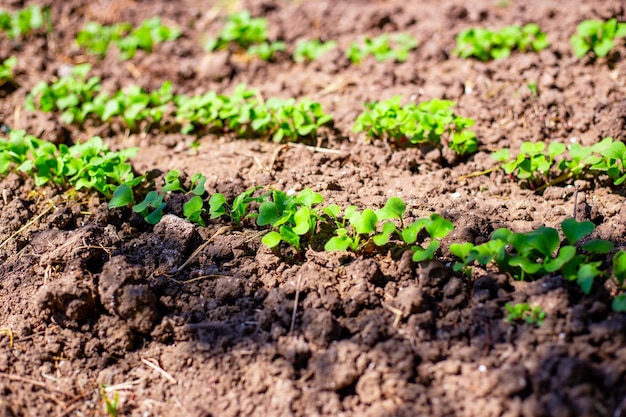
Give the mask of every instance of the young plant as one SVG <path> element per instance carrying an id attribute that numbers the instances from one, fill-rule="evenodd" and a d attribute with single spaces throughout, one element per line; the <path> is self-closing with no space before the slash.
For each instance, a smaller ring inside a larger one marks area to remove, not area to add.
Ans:
<path id="1" fill-rule="evenodd" d="M 617 281 L 618 285 L 622 292 L 615 297 L 612 303 L 613 310 L 617 312 L 626 312 L 626 293 L 622 291 L 626 289 L 625 285 L 626 283 L 626 250 L 622 249 L 615 254 L 612 261 L 612 276 Z"/>
<path id="2" fill-rule="evenodd" d="M 216 193 L 211 196 L 209 200 L 209 213 L 212 220 L 224 216 L 228 217 L 238 228 L 244 219 L 253 216 L 249 211 L 249 204 L 255 202 L 262 202 L 267 198 L 267 194 L 259 197 L 253 197 L 254 192 L 262 187 L 253 187 L 240 194 L 229 204 L 224 195 L 220 193 Z"/>
<path id="3" fill-rule="evenodd" d="M 345 53 L 349 60 L 354 64 L 358 64 L 369 55 L 373 55 L 376 60 L 380 62 L 393 59 L 399 62 L 407 61 L 409 52 L 417 46 L 417 41 L 410 35 L 406 33 L 399 33 L 392 36 L 388 34 L 383 34 L 375 38 L 366 37 L 362 45 L 352 41 Z"/>
<path id="4" fill-rule="evenodd" d="M 247 55 L 253 57 L 255 56 L 259 58 L 264 61 L 271 61 L 274 57 L 277 52 L 281 51 L 285 51 L 286 47 L 285 43 L 281 41 L 271 42 L 266 41 L 257 44 L 251 45 L 247 50 Z"/>
<path id="5" fill-rule="evenodd" d="M 153 190 L 149 191 L 141 202 L 135 204 L 135 199 L 132 187 L 137 184 L 124 183 L 117 187 L 109 203 L 109 209 L 126 206 L 132 204 L 132 210 L 140 215 L 150 224 L 155 224 L 159 222 L 163 216 L 163 212 L 166 207 L 165 198 L 166 194 L 172 192 L 180 192 L 186 195 L 191 195 L 191 198 L 183 204 L 183 216 L 191 222 L 201 226 L 205 225 L 202 215 L 206 212 L 202 196 L 205 192 L 204 185 L 206 181 L 206 177 L 198 173 L 191 177 L 189 188 L 185 188 L 180 181 L 180 173 L 176 170 L 171 170 L 164 176 L 164 183 L 160 192 Z"/>
<path id="6" fill-rule="evenodd" d="M 337 42 L 335 41 L 322 42 L 316 38 L 312 40 L 302 40 L 297 43 L 293 55 L 293 60 L 298 63 L 309 61 L 314 61 L 324 54 L 337 47 Z"/>
<path id="7" fill-rule="evenodd" d="M 77 35 L 76 41 L 79 46 L 85 48 L 88 53 L 102 57 L 106 54 L 111 43 L 115 44 L 120 51 L 119 60 L 127 60 L 133 58 L 138 50 L 143 50 L 147 52 L 151 52 L 156 44 L 177 39 L 181 35 L 178 29 L 169 27 L 162 25 L 159 16 L 154 18 L 143 21 L 140 26 L 134 29 L 129 23 L 118 23 L 111 25 L 101 25 L 96 22 L 88 22 Z"/>
<path id="8" fill-rule="evenodd" d="M 4 174 L 10 170 L 15 170 L 32 176 L 37 186 L 52 183 L 64 190 L 72 186 L 79 189 L 95 190 L 107 198 L 111 197 L 118 185 L 125 183 L 136 184 L 142 181 L 143 177 L 135 177 L 131 167 L 125 160 L 136 155 L 138 148 L 131 148 L 115 152 L 109 150 L 100 137 L 95 137 L 84 143 L 79 143 L 68 147 L 62 144 L 57 147 L 53 144 L 36 138 L 22 131 L 12 130 L 9 134 L 8 140 L 0 139 L 0 174 Z"/>
<path id="9" fill-rule="evenodd" d="M 494 261 L 501 270 L 518 280 L 536 279 L 551 273 L 559 273 L 569 280 L 577 282 L 583 293 L 589 294 L 594 279 L 602 274 L 599 268 L 603 262 L 595 259 L 611 252 L 613 248 L 613 243 L 599 239 L 593 239 L 581 244 L 580 241 L 594 231 L 595 227 L 590 221 L 581 222 L 568 218 L 561 223 L 561 228 L 567 244 L 562 244 L 557 230 L 550 227 L 542 227 L 526 233 L 516 233 L 504 228 L 496 230 L 489 241 L 480 245 L 468 243 L 450 245 L 450 251 L 462 260 L 462 263 L 456 263 L 452 269 L 464 272 L 475 261 L 484 266 Z"/>
<path id="10" fill-rule="evenodd" d="M 613 185 L 621 185 L 626 179 L 626 144 L 608 137 L 593 145 L 584 147 L 575 143 L 568 148 L 563 144 L 555 142 L 549 144 L 545 153 L 545 143 L 523 143 L 518 154 L 512 158 L 509 150 L 505 148 L 492 154 L 493 158 L 501 162 L 500 168 L 511 177 L 526 181 L 531 189 L 540 189 L 550 184 L 556 184 L 570 179 L 588 176 L 592 174 L 603 173 L 613 180 Z"/>
<path id="11" fill-rule="evenodd" d="M 614 47 L 616 39 L 626 37 L 626 23 L 619 23 L 613 18 L 606 21 L 596 20 L 592 19 L 581 22 L 577 27 L 577 32 L 569 39 L 575 54 L 579 59 L 585 56 L 588 52 L 593 51 L 596 57 L 606 57 Z"/>
<path id="12" fill-rule="evenodd" d="M 150 53 L 156 44 L 177 39 L 180 35 L 180 30 L 176 28 L 166 26 L 162 24 L 160 17 L 153 17 L 153 18 L 143 21 L 140 26 L 132 30 L 130 34 L 116 40 L 115 42 L 120 51 L 119 60 L 125 60 L 132 59 L 135 55 L 137 50 L 142 50 Z"/>
<path id="13" fill-rule="evenodd" d="M 555 158 L 561 155 L 565 152 L 566 148 L 564 144 L 557 142 L 550 143 L 546 152 L 545 150 L 546 146 L 544 142 L 530 143 L 532 142 L 524 142 L 521 146 L 518 154 L 516 158 L 511 158 L 508 149 L 503 149 L 492 154 L 492 157 L 502 163 L 501 167 L 506 174 L 517 177 L 518 179 L 527 181 L 531 189 L 535 189 L 541 185 L 549 182 L 549 173 L 555 162 Z"/>
<path id="14" fill-rule="evenodd" d="M 515 321 L 524 321 L 529 324 L 536 325 L 538 328 L 542 325 L 547 313 L 538 306 L 532 307 L 527 303 L 520 303 L 514 304 L 506 303 L 505 308 L 507 313 L 506 320 L 509 324 Z"/>
<path id="15" fill-rule="evenodd" d="M 27 94 L 24 106 L 28 110 L 33 111 L 39 109 L 45 112 L 62 111 L 61 119 L 67 124 L 84 122 L 86 114 L 82 107 L 83 104 L 92 102 L 101 88 L 100 77 L 93 77 L 86 79 L 87 74 L 92 67 L 88 64 L 82 64 L 73 67 L 70 74 L 62 77 L 51 84 L 47 84 L 44 80 L 40 82 Z"/>
<path id="16" fill-rule="evenodd" d="M 366 131 L 368 139 L 382 139 L 401 147 L 413 145 L 421 146 L 427 144 L 440 149 L 444 146 L 442 138 L 446 138 L 448 147 L 459 154 L 474 153 L 477 149 L 478 143 L 474 133 L 468 129 L 474 124 L 474 120 L 454 114 L 453 108 L 457 104 L 453 101 L 434 99 L 417 105 L 410 103 L 404 106 L 400 105 L 401 96 L 396 96 L 385 101 L 366 104 L 366 110 L 358 116 L 352 130 L 356 132 Z"/>
<path id="17" fill-rule="evenodd" d="M 123 22 L 110 25 L 102 25 L 93 21 L 86 23 L 78 33 L 76 38 L 76 42 L 78 46 L 85 49 L 90 55 L 97 55 L 101 58 L 105 56 L 111 43 L 115 43 L 132 30 L 132 24 Z"/>
<path id="18" fill-rule="evenodd" d="M 35 30 L 41 29 L 47 23 L 48 29 L 50 26 L 49 8 L 42 8 L 37 5 L 32 5 L 28 7 L 12 13 L 2 10 L 0 10 L 0 30 L 4 31 L 10 39 L 15 39 L 26 36 Z"/>
<path id="19" fill-rule="evenodd" d="M 231 43 L 237 45 L 239 48 L 247 50 L 250 46 L 267 41 L 267 19 L 263 18 L 252 18 L 248 10 L 243 11 L 232 14 L 228 16 L 226 23 L 217 38 L 210 39 L 204 46 L 209 51 L 224 49 L 228 48 Z"/>
<path id="20" fill-rule="evenodd" d="M 11 56 L 3 61 L 0 65 L 0 88 L 7 84 L 13 84 L 13 70 L 18 61 L 16 56 Z"/>
<path id="21" fill-rule="evenodd" d="M 498 31 L 494 31 L 482 28 L 470 28 L 459 33 L 456 38 L 457 46 L 452 52 L 462 58 L 475 57 L 483 61 L 487 61 L 491 59 L 500 59 L 507 58 L 513 49 L 517 49 L 523 52 L 528 50 L 539 51 L 545 49 L 548 45 L 547 35 L 541 31 L 538 25 L 531 23 L 522 27 L 513 25 L 502 28 Z"/>
<path id="22" fill-rule="evenodd" d="M 314 236 L 316 226 L 321 214 L 314 207 L 323 202 L 323 197 L 307 187 L 297 195 L 289 195 L 279 190 L 274 190 L 271 194 L 271 198 L 261 204 L 256 222 L 258 226 L 271 226 L 273 230 L 269 231 L 261 241 L 270 248 L 277 247 L 282 240 L 299 252 L 301 248 L 300 238 L 305 235 Z"/>
<path id="23" fill-rule="evenodd" d="M 406 209 L 405 203 L 399 197 L 393 197 L 388 200 L 384 207 L 376 211 L 367 208 L 361 212 L 357 210 L 355 206 L 348 206 L 344 211 L 343 219 L 339 217 L 340 209 L 337 205 L 328 206 L 322 210 L 336 225 L 335 235 L 326 243 L 325 250 L 330 251 L 345 250 L 349 249 L 355 252 L 359 252 L 367 246 L 370 241 L 379 247 L 385 245 L 396 235 L 403 242 L 411 246 L 414 262 L 420 262 L 433 259 L 434 255 L 440 244 L 440 240 L 449 234 L 454 228 L 451 222 L 434 213 L 429 218 L 422 218 L 405 227 L 403 225 L 402 217 Z M 418 245 L 414 245 L 423 229 L 425 230 L 430 240 L 426 248 Z M 388 220 L 395 220 L 400 222 L 400 228 L 394 222 Z"/>

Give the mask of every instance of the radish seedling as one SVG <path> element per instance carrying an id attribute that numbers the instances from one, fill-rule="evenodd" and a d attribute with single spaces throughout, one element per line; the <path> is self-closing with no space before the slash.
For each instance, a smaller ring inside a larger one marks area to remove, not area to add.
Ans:
<path id="1" fill-rule="evenodd" d="M 510 56 L 511 51 L 516 48 L 523 52 L 530 49 L 537 51 L 545 49 L 548 45 L 547 35 L 541 31 L 538 25 L 531 23 L 522 27 L 514 25 L 505 27 L 497 31 L 481 28 L 470 28 L 459 33 L 456 38 L 457 46 L 452 52 L 462 58 L 475 57 L 483 61 L 487 61 L 491 59 L 502 59 Z"/>
<path id="2" fill-rule="evenodd" d="M 520 303 L 514 304 L 506 303 L 505 308 L 507 313 L 506 320 L 509 324 L 515 321 L 525 321 L 526 323 L 535 325 L 539 327 L 542 325 L 547 313 L 538 306 L 532 307 L 527 303 Z"/>
<path id="3" fill-rule="evenodd" d="M 131 24 L 127 23 L 118 23 L 111 25 L 101 25 L 96 22 L 88 22 L 77 35 L 76 42 L 79 46 L 85 48 L 88 53 L 102 57 L 106 54 L 111 43 L 115 44 L 120 51 L 119 60 L 127 60 L 133 58 L 138 50 L 143 50 L 147 52 L 151 52 L 156 44 L 177 39 L 181 35 L 178 29 L 169 27 L 162 25 L 159 16 L 143 21 L 139 27 L 133 29 Z"/>
<path id="4" fill-rule="evenodd" d="M 453 101 L 434 99 L 417 105 L 410 103 L 404 106 L 400 105 L 401 96 L 396 96 L 385 101 L 366 104 L 366 109 L 356 120 L 352 130 L 356 132 L 366 131 L 368 139 L 382 139 L 401 147 L 412 145 L 420 146 L 427 144 L 441 149 L 443 145 L 442 138 L 446 138 L 447 146 L 458 154 L 474 153 L 477 149 L 478 143 L 474 133 L 468 129 L 475 123 L 472 119 L 456 115 L 451 108 L 457 104 Z"/>
<path id="5" fill-rule="evenodd" d="M 393 59 L 399 62 L 407 61 L 409 52 L 417 46 L 417 41 L 410 35 L 406 33 L 400 33 L 391 36 L 388 34 L 383 34 L 375 38 L 366 37 L 362 46 L 355 42 L 351 43 L 345 54 L 352 63 L 358 64 L 369 55 L 373 55 L 377 61 L 385 61 Z"/>
<path id="6" fill-rule="evenodd" d="M 474 245 L 470 243 L 454 244 L 450 245 L 450 251 L 464 262 L 454 264 L 454 270 L 465 270 L 475 261 L 482 265 L 495 262 L 500 269 L 519 280 L 536 279 L 551 273 L 560 273 L 569 280 L 576 281 L 585 295 L 590 293 L 594 278 L 602 274 L 599 268 L 603 262 L 595 259 L 611 252 L 614 246 L 611 242 L 599 239 L 593 239 L 581 244 L 581 240 L 593 232 L 595 226 L 590 221 L 580 222 L 570 218 L 561 222 L 561 228 L 567 244 L 562 244 L 557 230 L 550 227 L 542 227 L 526 233 L 516 233 L 504 228 L 496 230 L 489 241 L 480 245 Z"/>
<path id="7" fill-rule="evenodd" d="M 585 56 L 588 52 L 592 51 L 598 57 L 606 57 L 615 46 L 615 39 L 626 37 L 626 23 L 619 23 L 613 18 L 606 21 L 592 19 L 583 21 L 578 25 L 576 34 L 569 39 L 575 54 L 579 59 Z"/>
<path id="8" fill-rule="evenodd" d="M 6 84 L 13 84 L 13 70 L 18 61 L 16 56 L 11 56 L 3 61 L 0 65 L 0 88 Z"/>
<path id="9" fill-rule="evenodd" d="M 337 42 L 335 41 L 322 42 L 316 38 L 312 40 L 302 40 L 297 43 L 293 55 L 293 60 L 298 63 L 309 61 L 314 61 L 324 54 L 337 47 Z"/>
<path id="10" fill-rule="evenodd" d="M 42 28 L 47 23 L 48 28 L 51 27 L 50 23 L 49 8 L 42 8 L 37 5 L 32 5 L 28 7 L 11 13 L 0 9 L 0 30 L 4 31 L 10 39 L 16 39 L 28 35 L 33 31 Z"/>

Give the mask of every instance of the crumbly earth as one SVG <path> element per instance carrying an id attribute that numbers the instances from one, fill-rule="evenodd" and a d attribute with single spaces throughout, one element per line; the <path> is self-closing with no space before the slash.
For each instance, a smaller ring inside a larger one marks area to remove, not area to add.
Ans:
<path id="1" fill-rule="evenodd" d="M 50 1 L 54 32 L 17 42 L 0 35 L 1 58 L 18 56 L 17 85 L 0 91 L 0 122 L 54 142 L 71 144 L 100 134 L 114 149 L 138 145 L 142 150 L 132 162 L 136 172 L 178 170 L 207 176 L 207 193 L 223 192 L 229 199 L 255 184 L 293 191 L 309 187 L 323 195 L 326 203 L 379 208 L 389 197 L 400 196 L 407 202 L 409 219 L 437 212 L 457 226 L 446 242 L 484 242 L 498 226 L 524 232 L 542 225 L 555 226 L 573 213 L 598 225 L 593 236 L 610 240 L 619 247 L 626 245 L 626 191 L 601 179 L 559 184 L 536 193 L 496 171 L 481 176 L 459 177 L 494 167 L 489 151 L 507 147 L 515 149 L 524 141 L 562 141 L 589 145 L 608 135 L 623 141 L 626 121 L 626 48 L 622 42 L 608 60 L 576 59 L 567 40 L 581 20 L 592 18 L 626 20 L 624 3 L 618 0 L 548 0 L 527 2 L 434 0 L 330 1 L 255 0 L 236 2 L 190 0 Z M 222 230 L 219 220 L 199 228 L 181 219 L 181 201 L 170 200 L 164 221 L 152 228 L 128 210 L 110 210 L 98 196 L 37 187 L 28 178 L 12 173 L 0 181 L 0 416 L 105 416 L 102 383 L 111 401 L 117 394 L 119 416 L 553 416 L 626 416 L 626 315 L 611 312 L 611 291 L 600 279 L 588 296 L 558 275 L 531 282 L 517 282 L 493 269 L 475 268 L 471 279 L 453 272 L 446 249 L 431 263 L 414 264 L 409 252 L 327 253 L 314 245 L 300 259 L 286 248 L 274 252 L 262 246 L 256 230 Z M 317 148 L 209 135 L 195 137 L 149 127 L 130 134 L 118 123 L 66 126 L 56 114 L 30 113 L 21 108 L 26 94 L 39 80 L 50 80 L 73 64 L 91 62 L 108 90 L 135 84 L 151 90 L 172 79 L 176 93 L 229 92 L 241 82 L 258 89 L 264 97 L 308 97 L 322 103 L 326 112 L 334 115 L 334 126 L 321 130 Z M 293 64 L 285 54 L 273 62 L 247 61 L 230 52 L 206 53 L 200 43 L 220 30 L 219 16 L 239 6 L 268 19 L 270 37 L 292 44 L 306 38 L 335 39 L 343 50 L 354 40 L 387 32 L 408 32 L 420 42 L 405 63 L 366 61 L 352 66 L 338 49 L 309 64 Z M 418 102 L 437 97 L 455 100 L 458 114 L 475 119 L 481 152 L 465 159 L 422 149 L 393 149 L 384 142 L 367 143 L 350 129 L 364 102 L 397 96 Z M 74 44 L 75 34 L 86 21 L 136 23 L 157 15 L 182 29 L 182 38 L 120 63 L 113 48 L 103 61 L 83 54 Z M 540 53 L 514 53 L 509 59 L 485 63 L 452 55 L 457 32 L 472 26 L 493 28 L 536 21 L 549 35 L 551 46 Z M 541 306 L 548 315 L 541 327 L 504 321 L 506 303 L 526 302 Z M 184 269 L 171 273 L 210 237 L 214 237 Z M 15 10 L 23 2 L 11 0 L 4 7 Z M 527 84 L 536 83 L 539 95 L 532 95 Z"/>

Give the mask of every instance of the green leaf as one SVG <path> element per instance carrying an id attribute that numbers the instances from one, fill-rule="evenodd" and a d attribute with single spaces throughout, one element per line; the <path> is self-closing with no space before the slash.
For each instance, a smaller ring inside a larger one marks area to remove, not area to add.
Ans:
<path id="1" fill-rule="evenodd" d="M 429 245 L 424 249 L 418 246 L 411 247 L 414 253 L 412 258 L 414 262 L 421 262 L 427 260 L 432 260 L 436 251 L 439 247 L 441 241 L 434 240 L 429 243 Z"/>
<path id="2" fill-rule="evenodd" d="M 152 212 L 144 218 L 146 222 L 153 225 L 158 223 L 161 219 L 163 215 L 163 211 L 167 204 L 163 203 Z"/>
<path id="3" fill-rule="evenodd" d="M 310 231 L 311 223 L 311 213 L 308 207 L 301 207 L 294 215 L 295 228 L 293 226 L 293 231 L 298 235 L 303 235 Z"/>
<path id="4" fill-rule="evenodd" d="M 432 239 L 441 239 L 447 236 L 454 229 L 454 225 L 449 221 L 434 212 L 430 217 L 431 222 L 426 224 L 425 227 L 431 238 Z"/>
<path id="5" fill-rule="evenodd" d="M 194 196 L 183 205 L 183 214 L 187 220 L 191 221 L 193 223 L 197 223 L 204 227 L 204 222 L 201 217 L 203 210 L 203 199 L 199 196 Z"/>
<path id="6" fill-rule="evenodd" d="M 626 294 L 620 294 L 614 298 L 612 302 L 612 307 L 613 311 L 618 312 L 626 312 Z"/>
<path id="7" fill-rule="evenodd" d="M 263 236 L 262 241 L 263 244 L 270 248 L 274 248 L 276 246 L 282 241 L 282 237 L 281 236 L 278 232 L 274 231 L 269 232 Z"/>
<path id="8" fill-rule="evenodd" d="M 329 239 L 329 241 L 325 244 L 324 249 L 327 251 L 346 251 L 353 243 L 353 239 L 345 235 L 341 235 L 339 236 L 335 236 Z"/>
<path id="9" fill-rule="evenodd" d="M 593 283 L 593 279 L 601 274 L 601 271 L 597 268 L 600 264 L 600 262 L 592 262 L 594 263 L 584 264 L 580 265 L 580 267 L 577 273 L 577 282 L 584 294 L 589 294 L 591 290 Z"/>
<path id="10" fill-rule="evenodd" d="M 626 250 L 619 250 L 614 256 L 612 262 L 613 275 L 621 286 L 623 286 L 626 280 Z"/>
<path id="11" fill-rule="evenodd" d="M 594 239 L 584 243 L 581 248 L 591 254 L 606 254 L 612 251 L 614 247 L 613 243 L 609 241 L 601 239 Z"/>
<path id="12" fill-rule="evenodd" d="M 258 226 L 273 225 L 282 217 L 278 211 L 277 206 L 274 202 L 266 201 L 260 205 L 259 210 L 259 214 L 256 221 Z"/>
<path id="13" fill-rule="evenodd" d="M 109 209 L 121 207 L 126 206 L 130 204 L 134 204 L 134 197 L 133 193 L 132 188 L 125 184 L 121 184 L 116 188 L 110 201 L 108 205 Z"/>
<path id="14" fill-rule="evenodd" d="M 558 271 L 568 262 L 573 259 L 576 254 L 576 248 L 573 246 L 564 246 L 560 248 L 558 255 L 555 259 L 549 259 L 544 262 L 544 267 L 547 272 L 554 272 Z"/>
<path id="15" fill-rule="evenodd" d="M 210 219 L 214 219 L 226 214 L 227 201 L 224 195 L 219 193 L 215 193 L 210 197 L 209 202 L 209 207 Z"/>
<path id="16" fill-rule="evenodd" d="M 391 197 L 386 203 L 384 207 L 376 211 L 376 215 L 379 220 L 397 219 L 401 219 L 406 209 L 406 205 L 402 199 L 398 197 Z"/>
<path id="17" fill-rule="evenodd" d="M 383 246 L 388 243 L 391 235 L 393 233 L 397 230 L 396 225 L 392 222 L 387 222 L 383 224 L 382 233 L 374 236 L 373 239 L 374 243 L 378 246 Z"/>
<path id="18" fill-rule="evenodd" d="M 564 234 L 566 238 L 571 245 L 575 245 L 579 241 L 593 232 L 595 228 L 595 226 L 592 222 L 588 221 L 579 222 L 572 218 L 567 218 L 561 223 L 561 227 Z"/>
<path id="19" fill-rule="evenodd" d="M 353 225 L 357 234 L 364 234 L 366 235 L 376 231 L 377 217 L 375 213 L 372 209 L 367 208 L 361 213 L 355 212 L 353 216 L 350 219 L 351 224 Z"/>

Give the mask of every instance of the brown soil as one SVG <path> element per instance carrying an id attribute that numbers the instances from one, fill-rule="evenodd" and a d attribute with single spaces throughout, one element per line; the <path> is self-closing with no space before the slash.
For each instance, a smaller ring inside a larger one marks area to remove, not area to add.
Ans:
<path id="1" fill-rule="evenodd" d="M 119 395 L 119 415 L 138 416 L 393 416 L 626 416 L 626 315 L 611 312 L 611 297 L 600 281 L 588 297 L 558 275 L 531 282 L 516 282 L 492 269 L 476 269 L 470 280 L 451 271 L 449 253 L 441 253 L 438 261 L 416 265 L 407 252 L 363 255 L 307 250 L 303 259 L 264 248 L 253 230 L 220 233 L 182 272 L 167 274 L 223 226 L 217 221 L 202 229 L 170 214 L 153 228 L 126 210 L 109 211 L 104 200 L 80 193 L 72 199 L 52 188 L 38 188 L 28 179 L 13 173 L 1 180 L 0 263 L 0 416 L 104 416 L 101 383 Z M 377 62 L 371 58 L 355 67 L 337 50 L 310 64 L 293 64 L 285 55 L 273 63 L 245 62 L 227 53 L 208 54 L 199 41 L 219 31 L 218 7 L 202 0 L 107 1 L 51 1 L 54 33 L 34 35 L 22 44 L 0 36 L 1 58 L 18 55 L 17 86 L 0 100 L 0 123 L 57 142 L 73 143 L 100 134 L 115 148 L 141 146 L 132 166 L 138 171 L 177 169 L 207 175 L 207 192 L 222 192 L 231 197 L 255 184 L 293 191 L 309 187 L 323 195 L 327 203 L 377 208 L 394 195 L 405 199 L 411 219 L 438 212 L 457 226 L 449 241 L 483 242 L 499 226 L 525 232 L 541 225 L 555 226 L 573 213 L 598 225 L 594 236 L 625 246 L 626 212 L 624 189 L 582 180 L 576 208 L 572 182 L 534 193 L 497 172 L 459 182 L 458 177 L 494 166 L 488 150 L 518 146 L 525 141 L 561 140 L 589 145 L 608 135 L 624 141 L 626 110 L 626 50 L 622 43 L 608 60 L 575 59 L 567 41 L 579 22 L 588 18 L 626 18 L 624 4 L 618 0 L 517 2 L 436 0 L 406 1 L 243 1 L 241 6 L 268 18 L 271 36 L 293 44 L 301 38 L 335 39 L 344 50 L 353 39 L 406 30 L 421 43 L 405 63 Z M 311 97 L 335 117 L 333 128 L 323 128 L 319 145 L 332 151 L 209 135 L 200 138 L 197 153 L 188 145 L 197 138 L 152 130 L 130 135 L 119 125 L 64 126 L 55 114 L 30 113 L 21 109 L 25 95 L 39 80 L 49 80 L 66 66 L 88 60 L 109 90 L 136 83 L 151 90 L 172 79 L 176 93 L 229 92 L 241 81 L 260 90 L 264 97 Z M 364 102 L 398 95 L 418 102 L 436 97 L 458 101 L 458 113 L 475 119 L 482 150 L 473 157 L 440 163 L 437 152 L 392 149 L 384 143 L 367 143 L 349 130 Z M 140 21 L 156 15 L 184 30 L 180 40 L 159 45 L 151 55 L 141 52 L 131 61 L 119 63 L 113 49 L 103 61 L 81 55 L 72 40 L 84 22 Z M 497 27 L 536 22 L 550 35 L 551 46 L 541 53 L 515 54 L 505 60 L 485 63 L 453 57 L 456 33 L 471 26 Z M 504 304 L 508 302 L 539 304 L 548 314 L 542 327 L 504 321 Z M 180 203 L 170 202 L 168 211 L 180 215 Z M 526 84 L 536 82 L 539 96 L 532 96 Z M 21 1 L 11 1 L 7 8 L 21 7 Z M 290 328 L 296 300 L 295 326 Z"/>

